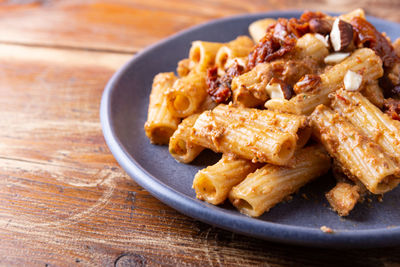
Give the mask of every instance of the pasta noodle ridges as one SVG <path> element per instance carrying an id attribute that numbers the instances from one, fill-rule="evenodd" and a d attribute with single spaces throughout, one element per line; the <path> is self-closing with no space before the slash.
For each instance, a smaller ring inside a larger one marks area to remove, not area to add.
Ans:
<path id="1" fill-rule="evenodd" d="M 191 163 L 205 147 L 223 154 L 221 160 L 197 173 L 193 182 L 197 198 L 215 205 L 223 203 L 227 197 L 240 212 L 253 217 L 259 216 L 295 192 L 303 185 L 328 171 L 333 157 L 335 163 L 332 171 L 338 183 L 325 195 L 333 209 L 341 216 L 347 216 L 366 193 L 381 194 L 391 190 L 400 183 L 400 121 L 400 102 L 395 99 L 384 99 L 389 96 L 396 97 L 400 95 L 400 38 L 393 44 L 366 21 L 364 11 L 359 9 L 335 18 L 318 12 L 305 12 L 300 19 L 268 19 L 252 23 L 249 30 L 257 45 L 247 36 L 241 36 L 227 43 L 193 41 L 188 57 L 179 61 L 177 68 L 178 78 L 172 73 L 162 73 L 155 76 L 150 97 L 148 116 L 145 126 L 146 134 L 153 144 L 169 144 L 169 152 L 178 162 Z M 356 31 L 356 38 L 340 44 L 340 51 L 348 53 L 347 57 L 335 58 L 332 40 L 338 19 L 353 24 L 341 24 Z M 320 142 L 311 146 L 309 140 L 311 133 L 315 137 L 312 143 Z M 385 108 L 388 115 L 382 112 L 380 108 Z"/>

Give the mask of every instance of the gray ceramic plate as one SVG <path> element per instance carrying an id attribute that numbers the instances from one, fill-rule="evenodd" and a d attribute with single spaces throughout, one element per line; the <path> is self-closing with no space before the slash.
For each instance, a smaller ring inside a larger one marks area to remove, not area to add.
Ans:
<path id="1" fill-rule="evenodd" d="M 306 186 L 287 203 L 281 203 L 259 218 L 250 218 L 240 214 L 228 204 L 217 207 L 197 200 L 191 186 L 194 175 L 200 169 L 217 161 L 219 156 L 209 152 L 204 152 L 191 165 L 179 164 L 169 155 L 167 147 L 151 145 L 145 136 L 143 128 L 147 114 L 148 102 L 153 76 L 160 72 L 174 71 L 178 61 L 188 55 L 190 45 L 192 40 L 223 41 L 233 40 L 238 35 L 248 34 L 247 27 L 254 20 L 266 17 L 298 17 L 302 12 L 274 12 L 265 14 L 256 14 L 227 18 L 214 21 L 195 27 L 172 36 L 146 49 L 137 55 L 114 75 L 105 89 L 101 104 L 101 122 L 106 141 L 116 159 L 128 174 L 138 183 L 161 201 L 189 216 L 213 225 L 239 233 L 268 240 L 295 244 L 330 247 L 372 247 L 400 245 L 400 188 L 386 194 L 382 202 L 374 201 L 357 205 L 349 217 L 343 219 L 329 209 L 323 194 L 335 184 L 329 174 Z M 400 35 L 400 25 L 375 18 L 368 18 L 380 31 L 384 31 L 393 39 Z M 334 234 L 323 233 L 319 228 L 324 225 L 334 229 Z M 308 196 L 308 200 L 302 197 L 303 192 Z"/>

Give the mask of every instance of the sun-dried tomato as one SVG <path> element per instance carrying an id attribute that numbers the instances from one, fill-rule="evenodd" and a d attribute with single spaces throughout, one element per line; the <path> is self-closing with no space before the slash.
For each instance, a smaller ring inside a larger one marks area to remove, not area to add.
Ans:
<path id="1" fill-rule="evenodd" d="M 298 38 L 299 38 L 306 34 L 310 32 L 309 22 L 296 19 L 297 18 L 291 18 L 288 22 L 287 27 L 289 32 L 296 36 Z"/>
<path id="2" fill-rule="evenodd" d="M 351 24 L 356 34 L 356 42 L 358 46 L 370 48 L 375 51 L 377 55 L 381 57 L 384 67 L 390 67 L 399 60 L 390 42 L 386 39 L 384 35 L 378 31 L 376 29 L 373 25 L 366 20 L 360 17 L 355 17 L 351 20 Z"/>
<path id="3" fill-rule="evenodd" d="M 384 72 L 384 76 L 379 79 L 379 84 L 383 89 L 385 97 L 399 96 L 399 94 L 395 92 L 395 87 L 399 85 L 394 82 L 393 77 L 396 65 L 397 62 L 400 62 L 400 58 L 396 54 L 393 47 L 388 39 L 381 33 L 370 23 L 364 19 L 360 17 L 356 17 L 352 19 L 351 23 L 356 34 L 356 44 L 360 47 L 365 47 L 373 49 L 377 55 L 381 58 L 383 62 Z"/>
<path id="4" fill-rule="evenodd" d="M 235 61 L 226 71 L 224 75 L 220 77 L 218 75 L 218 67 L 209 68 L 207 71 L 207 80 L 206 80 L 208 87 L 207 91 L 208 93 L 216 103 L 225 103 L 229 102 L 232 94 L 231 89 L 231 83 L 233 78 L 240 75 L 244 72 L 244 67 L 240 65 Z"/>
<path id="5" fill-rule="evenodd" d="M 232 78 L 240 75 L 244 73 L 245 72 L 245 68 L 236 61 L 226 70 L 226 75 L 227 75 Z"/>
<path id="6" fill-rule="evenodd" d="M 281 57 L 294 49 L 296 42 L 296 38 L 289 33 L 287 27 L 287 19 L 279 19 L 275 26 L 268 29 L 267 33 L 255 47 L 249 56 L 248 64 L 248 68 L 250 69 L 254 68 L 257 64 L 265 62 L 269 62 L 273 60 Z"/>
<path id="7" fill-rule="evenodd" d="M 286 37 L 284 41 L 282 42 L 268 36 L 265 36 L 265 40 L 263 39 L 262 41 L 249 56 L 248 67 L 250 70 L 258 64 L 265 62 L 269 62 L 273 60 L 281 57 L 294 49 L 296 43 L 295 39 L 290 37 Z"/>
<path id="8" fill-rule="evenodd" d="M 306 11 L 301 15 L 300 20 L 301 21 L 307 21 L 307 22 L 311 20 L 312 19 L 321 19 L 326 17 L 326 13 L 325 15 L 324 13 L 317 11 L 318 12 Z"/>
<path id="9" fill-rule="evenodd" d="M 294 49 L 297 41 L 297 39 L 310 32 L 310 26 L 309 21 L 312 19 L 319 19 L 325 17 L 325 14 L 318 12 L 305 12 L 300 19 L 292 18 L 290 20 L 283 18 L 278 19 L 276 23 L 267 28 L 266 34 L 254 48 L 249 56 L 248 65 L 249 70 L 255 67 L 257 64 L 274 60 L 283 56 Z"/>

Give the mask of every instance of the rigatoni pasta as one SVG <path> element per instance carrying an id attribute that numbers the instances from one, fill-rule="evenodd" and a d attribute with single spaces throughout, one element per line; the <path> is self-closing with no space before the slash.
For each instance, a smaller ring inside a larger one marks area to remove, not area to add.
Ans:
<path id="1" fill-rule="evenodd" d="M 234 186 L 241 182 L 250 173 L 256 170 L 257 168 L 262 166 L 262 164 L 252 163 L 251 161 L 239 158 L 237 156 L 231 155 L 223 154 L 221 159 L 217 163 L 199 171 L 196 174 L 193 181 L 193 187 L 196 192 L 196 197 L 209 203 L 216 205 L 220 204 L 224 202 L 233 186 Z"/>
<path id="2" fill-rule="evenodd" d="M 316 37 L 316 35 L 308 33 L 298 39 L 295 49 L 294 53 L 295 53 L 294 57 L 301 60 L 307 59 L 311 59 L 315 61 L 316 64 L 320 64 L 323 63 L 325 57 L 329 55 L 329 50 L 327 47 L 326 43 L 320 39 Z"/>
<path id="3" fill-rule="evenodd" d="M 190 71 L 190 73 L 185 76 L 181 78 L 176 80 L 172 86 L 166 91 L 167 106 L 170 112 L 176 117 L 183 118 L 193 114 L 197 112 L 201 111 L 200 108 L 202 104 L 207 97 L 206 74 L 196 69 Z"/>
<path id="4" fill-rule="evenodd" d="M 213 165 L 200 169 L 194 177 L 193 186 L 197 198 L 215 205 L 223 203 L 228 197 L 233 205 L 241 212 L 249 216 L 258 217 L 311 181 L 331 170 L 338 183 L 328 192 L 323 192 L 332 208 L 341 216 L 347 216 L 366 194 L 382 194 L 395 188 L 400 181 L 400 38 L 393 43 L 368 22 L 362 9 L 357 9 L 352 12 L 335 17 L 318 12 L 305 12 L 298 18 L 268 18 L 253 22 L 249 27 L 250 36 L 239 36 L 234 40 L 223 42 L 194 41 L 187 56 L 178 62 L 176 73 L 160 73 L 154 78 L 145 130 L 151 142 L 155 144 L 168 144 L 171 156 L 179 162 L 189 164 L 206 148 L 222 155 L 221 159 Z"/>
<path id="5" fill-rule="evenodd" d="M 191 69 L 191 62 L 189 58 L 187 58 L 180 60 L 178 63 L 177 69 L 176 71 L 179 77 L 183 77 L 188 75 L 190 73 Z"/>
<path id="6" fill-rule="evenodd" d="M 152 143 L 157 144 L 168 144 L 170 137 L 177 128 L 180 121 L 179 117 L 175 117 L 172 113 L 167 107 L 167 100 L 165 96 L 165 92 L 170 88 L 177 79 L 173 72 L 167 73 L 161 73 L 155 76 L 154 79 L 151 92 L 150 97 L 148 112 L 148 116 L 147 120 L 145 124 L 145 131 L 146 135 Z"/>
<path id="7" fill-rule="evenodd" d="M 320 75 L 321 80 L 321 84 L 311 92 L 306 92 L 298 94 L 285 104 L 291 106 L 291 109 L 296 111 L 296 114 L 304 114 L 309 115 L 319 104 L 329 104 L 329 100 L 328 95 L 341 87 L 342 87 L 344 77 L 349 70 L 361 74 L 364 81 L 371 80 L 375 80 L 383 76 L 383 71 L 381 59 L 377 56 L 373 50 L 367 48 L 363 48 L 354 51 L 352 55 L 347 58 L 343 61 L 335 65 L 324 73 Z M 285 107 L 279 108 L 279 106 L 274 106 L 279 110 L 289 110 Z M 273 107 L 266 102 L 266 108 L 271 108 Z"/>
<path id="8" fill-rule="evenodd" d="M 364 19 L 366 18 L 364 10 L 360 8 L 358 8 L 353 11 L 339 16 L 339 18 L 345 21 L 350 23 L 354 17 L 360 17 Z"/>
<path id="9" fill-rule="evenodd" d="M 344 170 L 358 179 L 364 184 L 369 191 L 375 194 L 381 194 L 391 190 L 398 185 L 400 170 L 397 163 L 389 156 L 385 154 L 381 147 L 374 143 L 358 129 L 343 117 L 324 105 L 319 105 L 310 116 L 311 124 L 316 134 L 331 156 L 336 159 L 340 163 Z"/>
<path id="10" fill-rule="evenodd" d="M 344 90 L 340 90 L 336 92 L 332 105 L 334 109 L 345 117 L 362 132 L 377 144 L 389 155 L 396 160 L 399 165 L 400 163 L 400 122 L 393 120 L 387 115 L 385 114 L 358 92 L 349 92 Z"/>
<path id="11" fill-rule="evenodd" d="M 259 20 L 258 20 L 254 22 L 249 25 L 249 33 L 254 41 L 255 42 L 259 42 L 265 35 L 267 28 L 272 25 L 276 23 L 276 20 L 271 18 L 267 18 Z"/>
<path id="12" fill-rule="evenodd" d="M 239 105 L 246 107 L 256 107 L 262 104 L 267 100 L 269 96 L 265 88 L 271 79 L 273 74 L 273 68 L 271 64 L 265 63 L 261 63 L 256 66 L 250 71 L 243 74 L 237 77 L 233 78 L 231 87 L 233 96 L 233 102 Z"/>
<path id="13" fill-rule="evenodd" d="M 292 160 L 290 167 L 283 167 L 267 164 L 263 167 L 250 174 L 238 185 L 232 188 L 229 194 L 229 198 L 233 205 L 241 212 L 252 217 L 256 217 L 261 215 L 293 193 L 310 181 L 326 173 L 330 168 L 330 158 L 322 146 L 311 146 L 297 151 Z"/>
<path id="14" fill-rule="evenodd" d="M 233 153 L 243 158 L 257 162 L 266 162 L 279 165 L 286 165 L 295 151 L 298 138 L 297 133 L 300 128 L 307 127 L 306 120 L 304 116 L 285 114 L 281 114 L 269 111 L 263 111 L 255 109 L 248 109 L 220 104 L 213 110 L 204 112 L 200 115 L 193 127 L 191 138 L 192 142 L 201 146 L 209 148 L 216 152 L 229 153 Z"/>
<path id="15" fill-rule="evenodd" d="M 271 97 L 266 89 L 266 87 L 273 77 L 278 77 L 284 82 L 291 86 L 304 75 L 315 71 L 323 60 L 329 53 L 329 51 L 323 42 L 311 34 L 306 34 L 298 40 L 292 54 L 286 59 L 269 63 L 261 63 L 256 65 L 252 70 L 232 79 L 232 86 L 233 102 L 248 107 L 255 107 L 263 104 Z"/>
<path id="16" fill-rule="evenodd" d="M 232 60 L 236 58 L 239 58 L 244 57 L 248 55 L 252 49 L 254 45 L 253 41 L 248 37 L 246 36 L 240 36 L 234 40 L 219 48 L 215 58 L 215 65 L 218 67 L 219 71 L 224 72 L 227 66 L 227 63 Z"/>
<path id="17" fill-rule="evenodd" d="M 224 44 L 224 43 L 211 42 L 199 41 L 194 41 L 192 44 L 189 54 L 190 64 L 190 68 L 196 68 L 200 71 L 206 71 L 208 67 L 211 67 L 215 62 L 215 58 L 218 51 Z"/>
<path id="18" fill-rule="evenodd" d="M 384 97 L 383 92 L 379 84 L 378 80 L 374 80 L 367 82 L 364 86 L 360 91 L 362 94 L 364 96 L 373 104 L 379 108 L 382 108 L 384 104 Z"/>
<path id="19" fill-rule="evenodd" d="M 195 159 L 201 152 L 204 148 L 193 143 L 190 139 L 191 130 L 199 115 L 200 114 L 193 114 L 182 121 L 179 125 L 177 129 L 173 134 L 170 139 L 169 144 L 169 151 L 172 156 L 178 161 L 182 163 L 189 163 Z"/>

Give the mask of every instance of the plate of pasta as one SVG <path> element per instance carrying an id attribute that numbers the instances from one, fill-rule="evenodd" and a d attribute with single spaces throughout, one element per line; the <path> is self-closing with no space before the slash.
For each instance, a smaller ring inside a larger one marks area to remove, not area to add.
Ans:
<path id="1" fill-rule="evenodd" d="M 114 75 L 107 85 L 103 94 L 100 113 L 103 132 L 108 146 L 119 163 L 132 178 L 162 202 L 195 219 L 235 232 L 268 240 L 294 244 L 330 247 L 372 247 L 400 245 L 400 188 L 400 38 L 400 24 L 365 16 L 364 10 L 358 9 L 345 14 L 330 14 L 319 12 L 279 12 L 245 15 L 216 20 L 184 31 L 168 38 L 140 52 Z"/>

